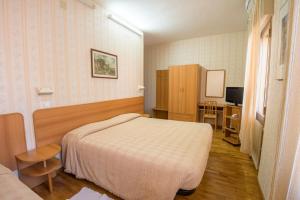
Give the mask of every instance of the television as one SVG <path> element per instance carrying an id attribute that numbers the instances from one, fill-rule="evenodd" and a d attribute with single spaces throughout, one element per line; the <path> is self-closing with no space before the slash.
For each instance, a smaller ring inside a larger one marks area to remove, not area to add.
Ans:
<path id="1" fill-rule="evenodd" d="M 243 102 L 243 94 L 244 88 L 242 87 L 226 87 L 226 102 L 233 103 L 236 105 L 244 103 Z"/>

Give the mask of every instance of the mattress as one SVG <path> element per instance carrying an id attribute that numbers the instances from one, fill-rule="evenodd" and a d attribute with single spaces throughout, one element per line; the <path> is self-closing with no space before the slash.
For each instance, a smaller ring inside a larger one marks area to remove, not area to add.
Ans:
<path id="1" fill-rule="evenodd" d="M 13 175 L 11 171 L 5 167 L 1 165 L 0 166 L 0 199 L 3 200 L 41 200 L 41 198 L 20 181 L 15 175 Z"/>
<path id="2" fill-rule="evenodd" d="M 142 117 L 138 114 L 124 114 L 107 120 L 86 125 L 72 131 L 65 135 L 62 142 L 63 150 L 63 161 L 66 172 L 74 174 L 77 178 L 89 180 L 122 198 L 131 200 L 150 199 L 173 199 L 179 189 L 190 190 L 194 189 L 199 185 L 205 170 L 212 140 L 212 129 L 209 124 L 156 119 Z"/>

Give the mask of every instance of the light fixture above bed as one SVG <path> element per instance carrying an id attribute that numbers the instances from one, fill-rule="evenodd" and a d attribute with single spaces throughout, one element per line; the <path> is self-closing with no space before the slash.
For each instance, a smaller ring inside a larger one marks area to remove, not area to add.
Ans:
<path id="1" fill-rule="evenodd" d="M 107 18 L 122 26 L 132 32 L 140 36 L 143 36 L 143 32 L 132 26 L 128 24 L 128 23 L 116 16 L 111 14 L 109 14 L 108 13 Z"/>
<path id="2" fill-rule="evenodd" d="M 40 87 L 42 88 L 37 88 L 37 94 L 40 95 L 50 95 L 54 93 L 54 90 L 52 88 L 48 87 Z"/>

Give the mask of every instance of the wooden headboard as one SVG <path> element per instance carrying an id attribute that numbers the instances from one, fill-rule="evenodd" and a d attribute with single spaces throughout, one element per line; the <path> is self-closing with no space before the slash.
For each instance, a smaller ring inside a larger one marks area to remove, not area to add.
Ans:
<path id="1" fill-rule="evenodd" d="M 15 155 L 25 152 L 27 150 L 26 143 L 24 124 L 24 120 L 22 114 L 18 113 L 13 113 L 9 114 L 6 114 L 0 115 L 0 163 L 9 168 L 12 170 L 16 170 L 16 162 Z"/>
<path id="2" fill-rule="evenodd" d="M 55 143 L 60 144 L 63 137 L 66 133 L 72 130 L 85 124 L 108 119 L 121 114 L 134 112 L 135 113 L 144 113 L 144 97 L 133 97 L 135 98 L 130 98 L 107 101 L 94 103 L 76 105 L 61 107 L 45 109 L 38 110 L 34 112 L 33 117 L 36 143 L 37 147 L 42 146 L 48 144 Z"/>

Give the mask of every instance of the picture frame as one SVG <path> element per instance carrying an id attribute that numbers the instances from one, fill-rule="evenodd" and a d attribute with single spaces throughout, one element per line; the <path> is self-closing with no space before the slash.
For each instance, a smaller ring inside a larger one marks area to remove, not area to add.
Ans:
<path id="1" fill-rule="evenodd" d="M 218 70 L 207 70 L 206 73 L 206 82 L 205 97 L 214 98 L 222 98 L 224 97 L 225 87 L 226 73 L 225 69 L 220 69 Z"/>
<path id="2" fill-rule="evenodd" d="M 90 54 L 91 52 L 91 74 L 93 78 L 103 78 L 114 79 L 118 79 L 118 59 L 117 55 L 101 51 L 95 49 L 91 49 Z"/>
<path id="3" fill-rule="evenodd" d="M 278 60 L 278 64 L 276 70 L 276 79 L 280 81 L 280 80 L 284 80 L 286 75 L 286 68 L 288 56 L 287 57 L 288 41 L 288 20 L 289 16 L 288 9 L 289 7 L 287 2 L 284 3 L 280 10 L 280 12 L 279 21 L 280 19 L 279 37 Z"/>

